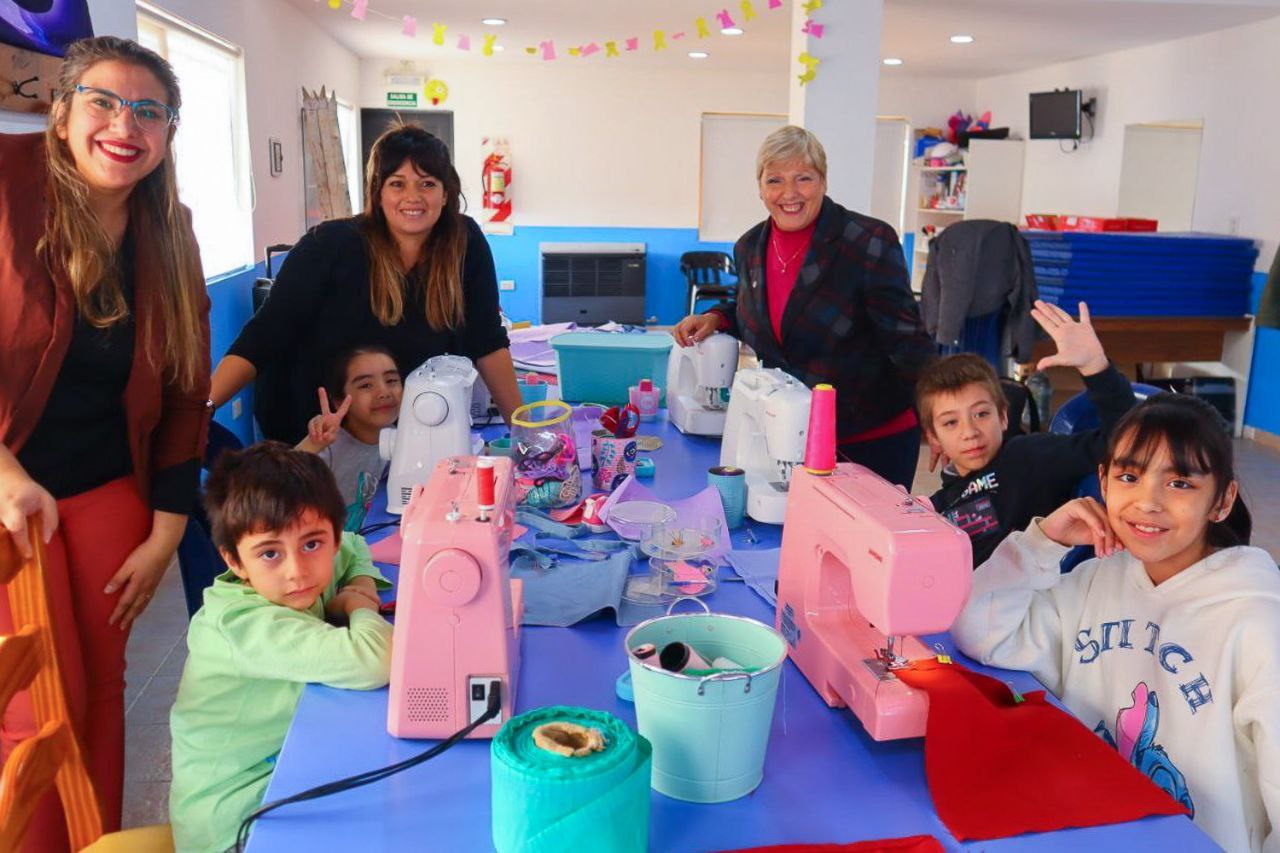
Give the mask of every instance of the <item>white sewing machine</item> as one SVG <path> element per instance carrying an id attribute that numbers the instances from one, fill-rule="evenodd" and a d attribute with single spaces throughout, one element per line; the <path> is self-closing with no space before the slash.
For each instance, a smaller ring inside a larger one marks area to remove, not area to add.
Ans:
<path id="1" fill-rule="evenodd" d="M 875 740 L 924 736 L 928 708 L 927 695 L 898 680 L 892 672 L 907 661 L 935 655 L 912 635 L 947 631 L 967 600 L 972 583 L 971 548 L 967 535 L 935 513 L 923 499 L 914 498 L 862 466 L 842 462 L 826 477 L 798 468 L 792 477 L 781 546 L 776 625 L 787 641 L 791 658 L 829 706 L 850 708 Z"/>
<path id="2" fill-rule="evenodd" d="M 674 346 L 670 355 L 667 376 L 667 403 L 669 419 L 682 433 L 697 435 L 721 435 L 725 428 L 727 394 L 737 368 L 739 352 L 739 341 L 728 335 L 717 333 L 690 347 Z"/>
<path id="3" fill-rule="evenodd" d="M 739 371 L 733 383 L 724 429 L 720 465 L 744 469 L 747 492 L 747 515 L 758 521 L 781 525 L 787 512 L 788 486 L 794 468 L 803 462 L 812 392 L 803 383 L 781 370 L 774 368 L 750 368 Z"/>
<path id="4" fill-rule="evenodd" d="M 415 486 L 425 484 L 439 461 L 448 457 L 474 452 L 471 434 L 471 413 L 473 387 L 478 375 L 470 360 L 462 356 L 444 355 L 429 359 L 405 378 L 398 426 L 380 431 L 380 455 L 390 461 L 387 490 L 388 513 L 402 514 Z"/>

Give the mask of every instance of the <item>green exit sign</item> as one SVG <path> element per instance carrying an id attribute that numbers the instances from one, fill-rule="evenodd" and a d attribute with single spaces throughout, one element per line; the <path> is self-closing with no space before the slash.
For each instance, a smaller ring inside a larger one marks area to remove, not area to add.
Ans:
<path id="1" fill-rule="evenodd" d="M 387 107 L 417 108 L 418 96 L 416 92 L 387 92 Z"/>

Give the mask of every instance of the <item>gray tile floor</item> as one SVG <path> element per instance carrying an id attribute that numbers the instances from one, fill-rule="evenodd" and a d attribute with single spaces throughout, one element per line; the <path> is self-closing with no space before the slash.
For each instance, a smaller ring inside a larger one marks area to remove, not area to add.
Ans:
<path id="1" fill-rule="evenodd" d="M 126 783 L 123 826 L 129 827 L 168 822 L 168 791 L 171 772 L 168 713 L 176 692 L 186 654 L 186 612 L 177 565 L 171 564 L 150 606 L 138 621 L 129 641 L 126 698 Z M 1254 517 L 1254 544 L 1269 550 L 1280 561 L 1280 452 L 1249 441 L 1236 441 L 1237 463 L 1243 493 Z M 938 486 L 938 475 L 927 472 L 928 451 L 922 451 L 914 492 L 927 495 Z"/>

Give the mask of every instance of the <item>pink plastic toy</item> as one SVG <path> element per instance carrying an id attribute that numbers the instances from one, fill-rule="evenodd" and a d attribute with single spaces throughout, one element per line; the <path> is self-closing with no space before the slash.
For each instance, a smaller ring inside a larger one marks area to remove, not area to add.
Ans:
<path id="1" fill-rule="evenodd" d="M 483 487 L 490 474 L 477 468 L 477 457 L 459 456 L 440 461 L 427 484 L 414 489 L 400 529 L 404 544 L 401 557 L 388 706 L 388 731 L 397 738 L 445 738 L 483 714 L 494 682 L 500 683 L 502 714 L 474 731 L 471 738 L 491 738 L 512 714 L 519 666 L 519 626 L 522 615 L 522 581 L 509 578 L 508 554 L 513 536 L 514 495 L 512 461 L 505 457 L 483 457 L 494 479 L 492 492 Z"/>
<path id="2" fill-rule="evenodd" d="M 830 707 L 849 706 L 874 740 L 924 736 L 927 716 L 927 694 L 910 688 L 893 676 L 893 669 L 908 660 L 934 656 L 912 635 L 947 631 L 965 603 L 971 587 L 971 547 L 967 536 L 914 498 L 862 466 L 840 462 L 833 473 L 823 477 L 799 468 L 792 473 L 781 547 L 776 622 L 788 645 L 789 655 Z"/>

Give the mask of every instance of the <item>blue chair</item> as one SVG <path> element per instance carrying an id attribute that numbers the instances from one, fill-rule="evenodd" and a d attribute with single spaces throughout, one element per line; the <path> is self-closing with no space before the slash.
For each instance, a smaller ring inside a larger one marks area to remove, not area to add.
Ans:
<path id="1" fill-rule="evenodd" d="M 1066 401 L 1053 416 L 1049 428 L 1050 433 L 1063 434 L 1073 434 L 1098 429 L 1100 422 L 1096 408 L 1085 393 L 1081 392 Z M 1094 549 L 1090 546 L 1076 546 L 1064 556 L 1060 566 L 1061 572 L 1069 572 L 1078 564 L 1094 556 Z M 1096 475 L 1091 474 L 1082 479 L 1073 497 L 1091 497 L 1101 502 L 1102 497 L 1100 484 Z M 1163 393 L 1164 389 L 1142 383 L 1132 383 L 1134 394 L 1139 403 L 1154 394 Z"/>
<path id="2" fill-rule="evenodd" d="M 227 568 L 211 539 L 210 523 L 201 502 L 197 500 L 177 550 L 180 570 L 189 618 L 202 606 L 203 591 Z M 208 471 L 223 451 L 242 449 L 242 443 L 231 431 L 216 422 L 211 422 L 207 446 L 201 469 Z"/>

